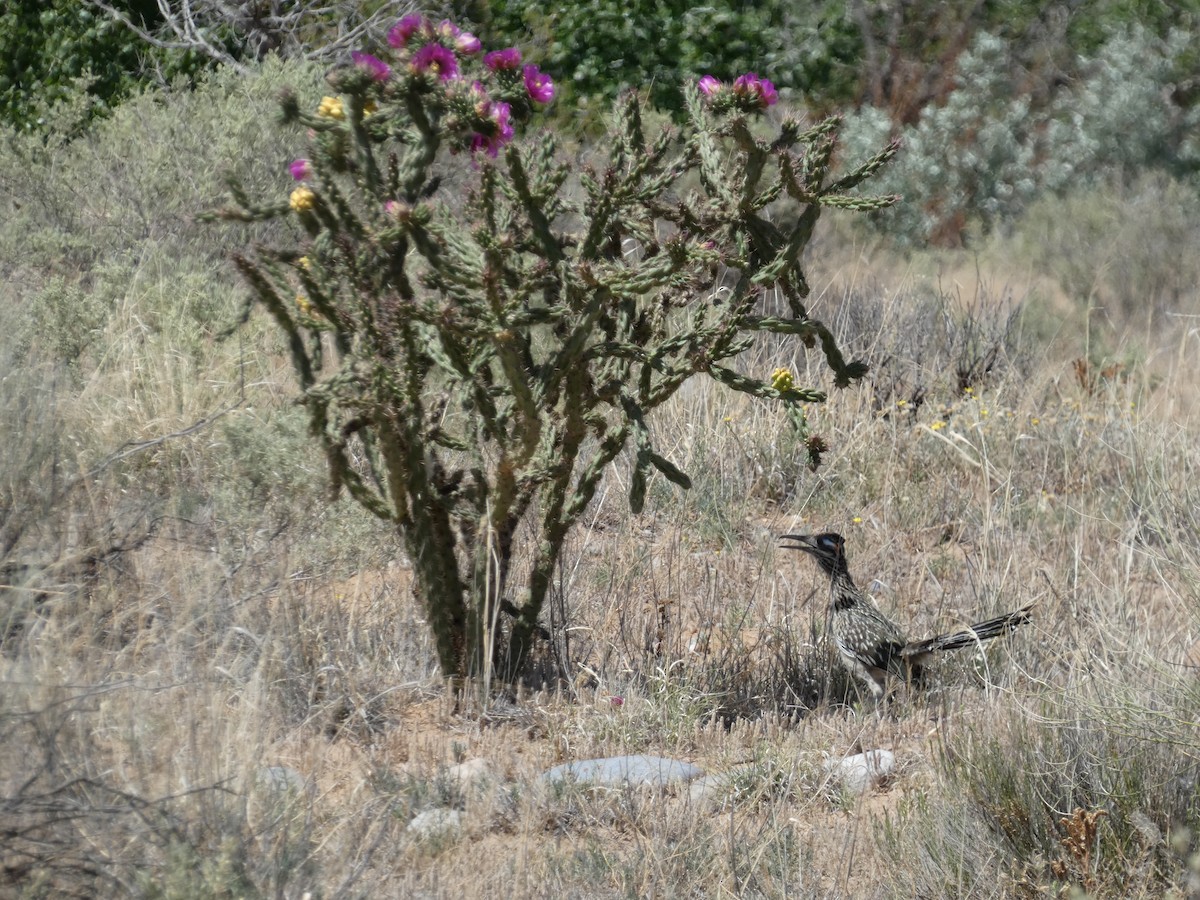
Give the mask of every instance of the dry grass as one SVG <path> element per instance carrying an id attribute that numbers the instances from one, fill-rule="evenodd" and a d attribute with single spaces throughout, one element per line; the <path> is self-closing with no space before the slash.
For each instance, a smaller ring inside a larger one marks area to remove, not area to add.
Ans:
<path id="1" fill-rule="evenodd" d="M 960 393 L 950 352 L 896 326 L 929 313 L 905 288 L 876 300 L 859 288 L 839 313 L 828 311 L 868 354 L 905 333 L 908 357 L 929 363 L 841 393 L 809 415 L 834 449 L 818 474 L 804 471 L 785 420 L 763 405 L 698 385 L 658 423 L 665 451 L 696 477 L 692 493 L 657 490 L 645 515 L 630 517 L 616 471 L 571 548 L 553 621 L 558 661 L 578 677 L 562 691 L 523 696 L 515 709 L 452 713 L 440 691 L 404 567 L 386 536 L 361 544 L 370 528 L 292 494 L 235 518 L 168 519 L 81 584 L 38 585 L 39 602 L 13 605 L 2 659 L 6 875 L 24 897 L 102 890 L 142 895 L 468 896 L 502 883 L 513 896 L 1015 896 L 1073 884 L 1100 894 L 1189 891 L 1196 804 L 1197 537 L 1195 399 L 1198 374 L 1183 335 L 1152 378 L 1144 366 L 1081 381 L 1069 362 L 1022 354 L 1008 336 L 992 370 Z M 881 712 L 860 701 L 823 646 L 824 588 L 807 560 L 776 552 L 773 534 L 822 526 L 847 533 L 854 573 L 915 634 L 1038 601 L 1036 624 L 984 655 L 945 661 L 928 696 L 903 695 Z M 668 794 L 539 790 L 536 776 L 559 761 L 628 752 L 674 755 L 735 776 L 716 809 Z M 825 758 L 880 746 L 897 752 L 901 769 L 883 792 L 844 797 L 823 773 Z M 174 428 L 212 402 L 163 397 L 119 422 L 108 416 L 94 425 L 104 436 Z M 201 445 L 220 433 L 211 429 L 157 447 L 199 484 L 222 474 Z M 115 363 L 63 401 L 65 418 L 128 390 L 130 373 Z M 417 812 L 442 805 L 468 811 L 463 833 L 419 840 L 405 830 Z M 476 792 L 447 777 L 448 766 L 476 756 L 490 761 L 493 784 Z M 102 479 L 72 510 L 101 521 L 115 499 L 117 482 Z M 284 792 L 272 787 L 265 766 L 289 767 L 304 783 Z M 780 362 L 768 346 L 746 366 L 767 371 Z M 268 409 L 278 381 L 265 377 L 256 408 Z"/>
<path id="2" fill-rule="evenodd" d="M 4 377 L 1 410 L 11 452 L 0 465 L 4 580 L 0 593 L 0 894 L 7 896 L 542 897 L 721 897 L 1101 896 L 1193 896 L 1200 887 L 1200 689 L 1200 494 L 1200 359 L 1194 287 L 1151 329 L 1087 327 L 1087 312 L 1016 256 L 894 258 L 848 233 L 826 232 L 818 249 L 816 308 L 874 368 L 871 379 L 809 410 L 810 427 L 833 448 L 817 473 L 779 411 L 697 381 L 653 425 L 660 450 L 694 477 L 688 494 L 654 481 L 643 515 L 628 514 L 625 471 L 613 471 L 567 553 L 552 606 L 546 670 L 566 670 L 566 682 L 507 702 L 478 696 L 455 713 L 446 700 L 396 539 L 347 503 L 324 503 L 321 467 L 288 400 L 282 355 L 254 321 L 236 341 L 221 341 L 194 309 L 217 302 L 199 281 L 178 278 L 162 254 L 140 257 L 95 335 L 70 332 L 78 357 L 62 368 L 23 348 Z M 833 527 L 848 537 L 853 574 L 916 636 L 1037 601 L 1035 623 L 983 654 L 963 653 L 937 667 L 928 694 L 902 694 L 881 710 L 862 700 L 824 645 L 825 587 L 809 560 L 776 551 L 775 534 Z M 541 789 L 537 776 L 559 762 L 620 753 L 669 754 L 732 777 L 712 804 L 691 803 L 686 794 Z M 895 751 L 900 767 L 887 784 L 861 797 L 845 794 L 825 775 L 825 760 L 874 747 Z M 767 340 L 742 362 L 748 372 L 793 366 L 799 383 L 822 383 L 819 361 Z M 462 833 L 419 839 L 406 829 L 418 812 L 447 806 L 467 812 Z M 455 780 L 452 765 L 483 757 L 493 773 L 482 789 Z M 29 335 L 14 304 L 5 305 L 4 333 Z"/>

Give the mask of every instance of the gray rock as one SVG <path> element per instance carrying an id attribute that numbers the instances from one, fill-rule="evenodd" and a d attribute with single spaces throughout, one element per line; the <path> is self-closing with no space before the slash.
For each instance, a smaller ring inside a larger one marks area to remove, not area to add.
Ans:
<path id="1" fill-rule="evenodd" d="M 608 786 L 632 785 L 665 786 L 676 783 L 687 783 L 703 775 L 703 770 L 686 762 L 656 756 L 638 755 L 630 755 L 607 758 L 578 761 L 557 766 L 545 773 L 541 778 L 542 783 L 557 783 L 561 782 Z"/>
<path id="2" fill-rule="evenodd" d="M 825 771 L 845 790 L 854 794 L 860 794 L 873 787 L 884 783 L 895 771 L 895 756 L 891 751 L 878 749 L 854 755 L 838 760 L 830 760 L 825 763 Z"/>
<path id="3" fill-rule="evenodd" d="M 420 837 L 429 838 L 461 830 L 463 822 L 463 813 L 457 809 L 435 808 L 420 813 L 408 824 L 407 831 Z"/>
<path id="4" fill-rule="evenodd" d="M 734 776 L 734 772 L 723 772 L 714 774 L 701 776 L 690 784 L 688 792 L 688 799 L 691 804 L 701 806 L 722 807 L 729 798 L 731 784 Z"/>

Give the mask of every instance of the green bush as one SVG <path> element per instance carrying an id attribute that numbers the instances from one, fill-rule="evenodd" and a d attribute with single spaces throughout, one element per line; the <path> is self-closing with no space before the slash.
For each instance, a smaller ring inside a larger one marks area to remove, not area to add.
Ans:
<path id="1" fill-rule="evenodd" d="M 144 82 L 155 69 L 168 77 L 197 73 L 203 61 L 191 53 L 161 51 L 143 43 L 137 35 L 102 11 L 80 0 L 46 0 L 6 4 L 0 15 L 0 121 L 21 129 L 40 130 L 51 106 L 70 97 L 82 78 L 93 101 L 90 112 L 108 110 Z M 141 27 L 153 30 L 161 20 L 158 5 L 154 0 L 127 0 L 114 5 Z"/>
<path id="2" fill-rule="evenodd" d="M 817 97 L 821 107 L 851 99 L 856 86 L 860 43 L 844 3 L 795 4 L 777 1 L 749 5 L 728 0 L 700 6 L 678 0 L 643 0 L 633 3 L 598 0 L 553 6 L 518 0 L 502 0 L 488 5 L 487 37 L 494 43 L 528 43 L 539 62 L 561 78 L 563 107 L 574 113 L 583 106 L 602 117 L 619 93 L 630 88 L 645 91 L 654 107 L 682 114 L 684 108 L 678 85 L 707 73 L 726 80 L 746 71 L 758 71 L 786 93 L 794 89 Z"/>
<path id="3" fill-rule="evenodd" d="M 1189 56 L 1188 35 L 1177 30 L 1162 39 L 1141 28 L 1113 33 L 1095 57 L 1076 57 L 1069 66 L 1080 73 L 1078 81 L 1041 101 L 1024 89 L 1012 46 L 998 36 L 982 32 L 958 61 L 953 89 L 941 104 L 924 109 L 918 122 L 896 129 L 883 110 L 867 106 L 847 118 L 845 133 L 847 158 L 861 158 L 882 139 L 897 135 L 903 146 L 896 163 L 883 175 L 880 185 L 905 197 L 906 202 L 876 215 L 879 226 L 903 244 L 956 245 L 1011 221 L 1037 198 L 1056 191 L 1096 189 L 1152 167 L 1182 176 L 1195 171 L 1200 162 L 1195 136 L 1200 119 L 1200 107 L 1169 90 Z"/>
<path id="4" fill-rule="evenodd" d="M 0 190 L 12 204 L 0 223 L 0 265 L 7 301 L 34 312 L 3 338 L 28 348 L 36 343 L 58 359 L 75 363 L 115 309 L 169 271 L 172 288 L 155 292 L 162 306 L 138 309 L 142 323 L 155 330 L 168 321 L 191 320 L 196 338 L 228 327 L 238 306 L 228 278 L 221 278 L 222 241 L 212 228 L 196 228 L 193 213 L 226 172 L 262 189 L 277 180 L 287 157 L 271 133 L 278 92 L 284 84 L 316 84 L 321 74 L 315 67 L 273 61 L 249 77 L 226 70 L 205 75 L 193 89 L 183 84 L 170 91 L 143 91 L 132 97 L 81 136 L 72 138 L 85 98 L 76 91 L 71 102 L 58 105 L 38 135 L 12 127 L 0 135 Z M 260 239 L 269 233 L 261 227 L 251 233 Z"/>

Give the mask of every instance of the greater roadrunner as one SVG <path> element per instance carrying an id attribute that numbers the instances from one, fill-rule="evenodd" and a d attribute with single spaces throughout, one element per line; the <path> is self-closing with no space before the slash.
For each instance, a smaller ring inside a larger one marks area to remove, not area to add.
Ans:
<path id="1" fill-rule="evenodd" d="M 937 652 L 964 648 L 1003 635 L 1029 621 L 1032 604 L 1021 609 L 974 625 L 968 628 L 918 641 L 909 641 L 895 624 L 886 617 L 854 583 L 850 575 L 844 551 L 844 539 L 834 532 L 814 535 L 784 535 L 779 539 L 796 542 L 782 545 L 785 549 L 798 549 L 812 555 L 831 579 L 831 630 L 842 658 L 849 669 L 869 687 L 874 697 L 883 697 L 885 680 L 888 675 L 916 683 L 921 682 L 923 665 Z"/>

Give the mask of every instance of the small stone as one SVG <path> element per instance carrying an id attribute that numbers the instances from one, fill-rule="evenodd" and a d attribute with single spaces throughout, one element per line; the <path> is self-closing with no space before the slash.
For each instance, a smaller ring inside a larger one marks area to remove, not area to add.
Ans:
<path id="1" fill-rule="evenodd" d="M 734 772 L 723 772 L 714 774 L 702 776 L 691 782 L 688 792 L 688 799 L 691 804 L 701 806 L 724 807 L 729 798 L 730 788 L 734 776 Z"/>
<path id="2" fill-rule="evenodd" d="M 704 774 L 700 768 L 685 762 L 656 756 L 638 755 L 630 755 L 607 758 L 578 761 L 558 766 L 545 773 L 541 779 L 544 783 L 569 782 L 592 785 L 617 786 L 626 784 L 663 787 L 675 783 L 687 783 Z"/>
<path id="3" fill-rule="evenodd" d="M 880 749 L 850 756 L 840 760 L 828 760 L 825 765 L 826 772 L 839 783 L 844 790 L 854 794 L 861 794 L 870 788 L 884 783 L 895 770 L 895 756 L 891 751 Z"/>
<path id="4" fill-rule="evenodd" d="M 461 830 L 463 821 L 463 813 L 457 809 L 435 808 L 420 813 L 408 824 L 407 831 L 424 838 L 436 837 L 448 832 L 455 832 Z"/>

